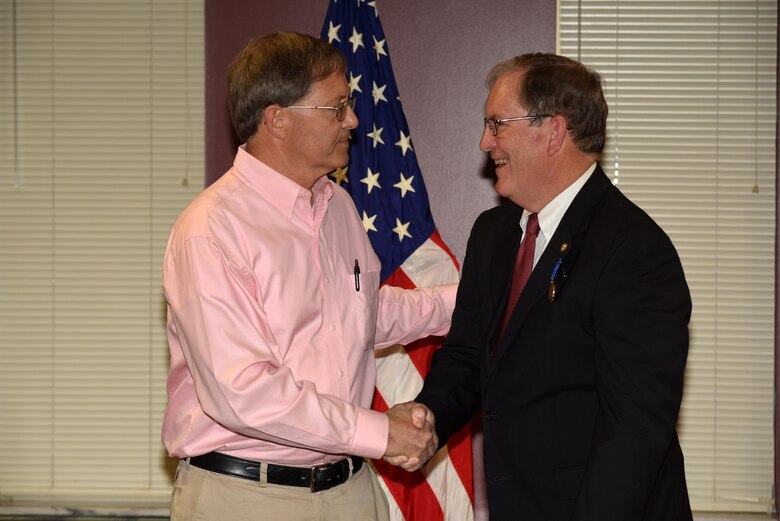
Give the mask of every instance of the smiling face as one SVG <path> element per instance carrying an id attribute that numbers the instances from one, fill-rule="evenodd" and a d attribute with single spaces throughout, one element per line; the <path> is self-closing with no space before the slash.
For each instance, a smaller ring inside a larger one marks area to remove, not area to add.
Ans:
<path id="1" fill-rule="evenodd" d="M 548 140 L 547 119 L 537 123 L 525 120 L 508 122 L 499 126 L 497 136 L 492 136 L 487 127 L 483 131 L 480 147 L 483 151 L 488 152 L 495 165 L 497 180 L 495 188 L 498 194 L 533 212 L 539 211 L 549 199 L 546 195 L 550 173 L 547 167 L 547 144 Z M 528 115 L 527 110 L 519 104 L 518 95 L 522 71 L 512 71 L 498 78 L 491 89 L 484 108 L 486 117 L 498 119 L 524 116 Z"/>
<path id="2" fill-rule="evenodd" d="M 302 186 L 308 189 L 321 177 L 338 168 L 347 165 L 349 158 L 349 132 L 358 125 L 357 115 L 349 108 L 345 119 L 339 123 L 336 117 L 336 111 L 324 109 L 311 109 L 299 110 L 287 109 L 285 115 L 290 123 L 287 156 L 291 167 L 289 175 Z M 294 104 L 298 105 L 325 106 L 336 106 L 350 95 L 343 71 L 337 71 L 323 79 L 314 83 L 306 96 Z"/>

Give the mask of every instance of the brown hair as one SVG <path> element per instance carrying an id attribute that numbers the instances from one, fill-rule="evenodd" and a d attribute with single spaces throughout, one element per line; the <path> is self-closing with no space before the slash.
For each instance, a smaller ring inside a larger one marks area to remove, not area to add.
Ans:
<path id="1" fill-rule="evenodd" d="M 563 115 L 567 122 L 573 141 L 583 153 L 600 153 L 604 147 L 608 107 L 602 91 L 602 79 L 599 74 L 576 61 L 554 54 L 535 53 L 521 55 L 497 64 L 488 75 L 486 82 L 490 89 L 498 78 L 509 72 L 519 71 L 523 73 L 518 94 L 519 103 L 531 114 Z"/>
<path id="2" fill-rule="evenodd" d="M 232 62 L 228 71 L 228 105 L 232 122 L 238 138 L 245 142 L 256 132 L 261 121 L 263 110 L 270 105 L 277 104 L 283 106 L 290 105 L 306 96 L 313 83 L 323 79 L 333 73 L 346 71 L 346 59 L 336 48 L 324 41 L 305 34 L 290 32 L 280 32 L 253 39 L 243 49 Z"/>

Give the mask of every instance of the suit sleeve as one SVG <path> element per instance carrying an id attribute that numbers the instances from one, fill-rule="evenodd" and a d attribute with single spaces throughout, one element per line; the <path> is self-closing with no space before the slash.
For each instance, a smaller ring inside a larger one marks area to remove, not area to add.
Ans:
<path id="1" fill-rule="evenodd" d="M 480 379 L 481 342 L 479 320 L 482 302 L 481 288 L 478 279 L 480 271 L 478 255 L 479 248 L 478 241 L 480 220 L 478 219 L 473 228 L 468 243 L 456 299 L 451 328 L 444 345 L 434 353 L 431 369 L 425 378 L 424 387 L 415 400 L 424 404 L 432 410 L 436 419 L 436 430 L 441 446 L 470 420 L 479 405 L 480 399 L 479 383 Z"/>
<path id="2" fill-rule="evenodd" d="M 593 301 L 593 315 L 597 346 L 595 354 L 596 382 L 599 405 L 583 481 L 578 496 L 575 520 L 622 521 L 641 518 L 669 447 L 676 438 L 675 429 L 683 392 L 683 376 L 689 340 L 687 327 L 691 311 L 690 296 L 678 256 L 669 238 L 654 224 L 634 229 L 618 242 L 606 262 Z"/>

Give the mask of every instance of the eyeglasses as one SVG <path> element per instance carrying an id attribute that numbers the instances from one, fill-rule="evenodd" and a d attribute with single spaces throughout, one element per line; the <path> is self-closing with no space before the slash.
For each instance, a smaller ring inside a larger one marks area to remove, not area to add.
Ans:
<path id="1" fill-rule="evenodd" d="M 336 117 L 337 121 L 342 122 L 345 120 L 348 110 L 346 109 L 354 109 L 356 98 L 349 98 L 340 102 L 335 106 L 322 106 L 300 105 L 289 105 L 285 108 L 296 109 L 317 109 L 332 110 L 336 111 Z"/>
<path id="2" fill-rule="evenodd" d="M 508 122 L 521 120 L 536 121 L 540 119 L 551 117 L 550 115 L 542 115 L 538 114 L 536 115 L 529 115 L 525 116 L 500 119 L 492 118 L 484 118 L 484 125 L 488 128 L 491 135 L 497 137 L 499 126 L 504 125 Z"/>

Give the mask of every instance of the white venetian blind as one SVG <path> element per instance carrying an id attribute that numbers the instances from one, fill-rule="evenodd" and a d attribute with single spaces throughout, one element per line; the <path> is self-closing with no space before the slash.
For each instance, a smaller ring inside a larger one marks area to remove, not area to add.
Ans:
<path id="1" fill-rule="evenodd" d="M 161 264 L 168 233 L 178 213 L 203 186 L 204 50 L 203 2 L 199 0 L 0 0 L 0 337 L 0 505 L 44 503 L 166 504 L 170 495 L 170 464 L 160 441 L 160 425 L 166 399 L 165 386 L 168 356 L 164 327 L 165 307 L 161 289 Z"/>
<path id="2" fill-rule="evenodd" d="M 772 507 L 773 461 L 773 430 L 775 179 L 777 0 L 603 0 L 560 0 L 560 52 L 592 67 L 604 76 L 610 112 L 607 144 L 601 164 L 620 189 L 655 218 L 670 235 L 680 253 L 693 299 L 691 339 L 682 409 L 678 427 L 683 448 L 692 507 L 700 511 L 769 512 Z"/>

